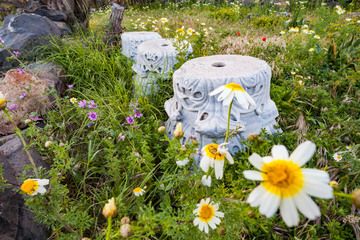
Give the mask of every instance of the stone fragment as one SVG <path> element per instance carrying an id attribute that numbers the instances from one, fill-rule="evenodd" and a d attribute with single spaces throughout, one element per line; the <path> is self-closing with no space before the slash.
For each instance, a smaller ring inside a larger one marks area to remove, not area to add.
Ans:
<path id="1" fill-rule="evenodd" d="M 133 60 L 135 60 L 138 46 L 145 41 L 155 39 L 159 39 L 162 37 L 156 32 L 126 32 L 122 34 L 121 33 L 122 47 L 122 54 L 129 58 Z"/>
<path id="2" fill-rule="evenodd" d="M 181 66 L 173 75 L 173 81 L 174 97 L 169 100 L 165 103 L 165 109 L 169 117 L 167 124 L 168 134 L 172 136 L 177 122 L 183 122 L 184 141 L 190 138 L 196 138 L 200 144 L 200 148 L 206 144 L 214 142 L 223 143 L 227 125 L 227 119 L 228 107 L 224 107 L 222 103 L 217 100 L 217 96 L 209 96 L 209 93 L 220 86 L 233 82 L 240 84 L 254 100 L 257 106 L 246 110 L 240 107 L 235 99 L 231 113 L 230 124 L 230 129 L 238 133 L 230 139 L 229 147 L 230 153 L 235 153 L 244 148 L 242 141 L 251 135 L 260 133 L 263 128 L 271 133 L 278 131 L 274 126 L 276 123 L 275 118 L 279 115 L 274 102 L 270 98 L 271 67 L 264 61 L 253 57 L 236 55 L 216 55 L 214 56 L 202 57 L 190 60 Z"/>

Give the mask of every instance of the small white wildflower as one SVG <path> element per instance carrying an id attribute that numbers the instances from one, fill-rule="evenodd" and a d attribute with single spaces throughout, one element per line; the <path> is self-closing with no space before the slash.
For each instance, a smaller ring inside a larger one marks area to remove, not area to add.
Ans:
<path id="1" fill-rule="evenodd" d="M 176 161 L 177 166 L 182 167 L 188 164 L 189 163 L 189 159 L 185 158 L 187 159 L 181 160 Z"/>
<path id="2" fill-rule="evenodd" d="M 337 152 L 333 155 L 334 160 L 338 162 L 342 160 L 342 155 Z"/>
<path id="3" fill-rule="evenodd" d="M 212 180 L 210 174 L 209 176 L 205 175 L 203 175 L 201 181 L 202 185 L 203 185 L 207 187 L 211 187 L 211 182 Z"/>

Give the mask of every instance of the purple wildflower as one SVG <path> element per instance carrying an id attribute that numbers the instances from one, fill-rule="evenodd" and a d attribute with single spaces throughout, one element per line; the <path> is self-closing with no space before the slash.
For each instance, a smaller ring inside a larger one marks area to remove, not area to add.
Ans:
<path id="1" fill-rule="evenodd" d="M 141 118 L 143 115 L 141 112 L 135 109 L 134 112 L 134 117 L 137 118 Z"/>
<path id="2" fill-rule="evenodd" d="M 89 112 L 88 114 L 88 118 L 92 121 L 96 121 L 97 119 L 97 113 L 95 112 Z"/>
<path id="3" fill-rule="evenodd" d="M 26 92 L 22 92 L 19 97 L 19 99 L 22 99 L 20 100 L 24 99 L 27 95 L 27 93 Z"/>
<path id="4" fill-rule="evenodd" d="M 19 57 L 21 55 L 20 51 L 16 50 L 14 50 L 13 53 L 16 57 Z"/>
<path id="5" fill-rule="evenodd" d="M 91 100 L 88 105 L 88 108 L 91 109 L 96 109 L 97 107 L 97 106 L 94 100 Z"/>
<path id="6" fill-rule="evenodd" d="M 81 100 L 80 102 L 79 100 L 78 106 L 81 108 L 85 108 L 87 103 L 86 100 Z"/>
<path id="7" fill-rule="evenodd" d="M 127 118 L 126 116 L 126 122 L 129 124 L 134 124 L 134 118 L 132 116 L 128 116 Z"/>
<path id="8" fill-rule="evenodd" d="M 117 138 L 117 140 L 118 142 L 126 140 L 125 139 L 125 135 L 124 135 L 121 133 L 120 133 Z"/>
<path id="9" fill-rule="evenodd" d="M 11 104 L 8 106 L 8 110 L 12 111 L 12 112 L 17 110 L 18 106 L 17 104 Z"/>
<path id="10" fill-rule="evenodd" d="M 20 68 L 17 68 L 17 73 L 21 74 L 21 75 L 25 74 L 25 73 L 24 69 Z"/>
<path id="11" fill-rule="evenodd" d="M 68 84 L 67 87 L 69 89 L 73 89 L 74 88 L 74 84 Z"/>

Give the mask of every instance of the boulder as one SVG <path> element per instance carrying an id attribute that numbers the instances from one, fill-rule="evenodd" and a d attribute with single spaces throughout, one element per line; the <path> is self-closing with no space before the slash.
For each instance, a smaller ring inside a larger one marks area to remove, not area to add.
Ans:
<path id="1" fill-rule="evenodd" d="M 0 70 L 3 68 L 10 67 L 6 59 L 9 55 L 8 49 L 14 51 L 12 50 L 17 50 L 24 54 L 31 51 L 34 47 L 48 43 L 49 36 L 61 36 L 67 33 L 69 33 L 69 29 L 66 25 L 62 27 L 46 17 L 34 14 L 22 14 L 18 15 L 10 15 L 6 17 L 2 28 L 0 28 L 0 39 L 3 43 L 3 49 L 0 45 Z"/>
<path id="2" fill-rule="evenodd" d="M 25 207 L 22 195 L 17 192 L 18 187 L 21 183 L 18 180 L 23 171 L 25 166 L 31 164 L 24 151 L 20 139 L 15 134 L 0 138 L 0 164 L 3 165 L 4 171 L 4 176 L 10 186 L 17 186 L 15 187 L 7 188 L 5 191 L 0 193 L 0 240 L 43 240 L 48 239 L 49 231 L 46 227 L 35 222 L 33 214 Z M 41 156 L 36 151 L 32 150 L 30 152 L 37 166 L 48 167 L 42 160 Z"/>
<path id="3" fill-rule="evenodd" d="M 32 113 L 43 114 L 50 108 L 52 107 L 54 97 L 51 93 L 61 94 L 64 89 L 62 69 L 55 65 L 50 63 L 36 63 L 28 66 L 26 70 L 18 69 L 9 70 L 2 81 L 0 78 L 0 90 L 5 96 L 8 101 L 7 106 L 9 108 L 11 117 L 16 125 L 21 128 L 25 127 L 24 120 L 30 118 Z M 4 116 L 4 112 L 0 112 L 0 136 L 14 133 L 14 125 Z"/>

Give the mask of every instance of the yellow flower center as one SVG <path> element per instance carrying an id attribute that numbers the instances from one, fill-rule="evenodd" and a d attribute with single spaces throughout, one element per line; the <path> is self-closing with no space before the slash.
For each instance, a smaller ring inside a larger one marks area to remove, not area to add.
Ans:
<path id="1" fill-rule="evenodd" d="M 224 86 L 232 91 L 236 91 L 245 92 L 245 90 L 240 84 L 234 83 L 231 83 L 227 84 Z"/>
<path id="2" fill-rule="evenodd" d="M 29 195 L 33 194 L 34 192 L 38 190 L 39 186 L 39 184 L 36 180 L 30 179 L 28 179 L 24 181 L 20 188 L 22 191 Z"/>
<path id="3" fill-rule="evenodd" d="M 218 152 L 218 146 L 220 145 L 213 143 L 211 144 L 209 144 L 205 146 L 205 152 L 208 157 L 213 159 L 216 160 L 223 160 L 225 159 L 225 155 Z"/>
<path id="4" fill-rule="evenodd" d="M 7 102 L 5 98 L 0 98 L 0 109 L 5 107 Z"/>
<path id="5" fill-rule="evenodd" d="M 297 194 L 302 189 L 304 185 L 304 181 L 303 174 L 299 165 L 298 165 L 292 161 L 288 160 L 283 160 L 274 160 L 269 163 L 265 163 L 262 168 L 262 176 L 264 180 L 261 184 L 266 190 L 281 197 L 291 197 Z"/>
<path id="6" fill-rule="evenodd" d="M 202 221 L 207 223 L 208 222 L 215 216 L 215 209 L 212 205 L 208 204 L 204 203 L 206 204 L 201 205 L 201 206 L 198 212 L 199 218 Z"/>
<path id="7" fill-rule="evenodd" d="M 142 189 L 139 187 L 138 187 L 134 189 L 133 192 L 138 193 L 142 192 Z"/>

